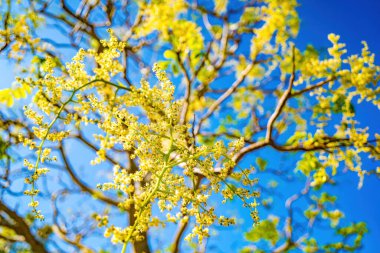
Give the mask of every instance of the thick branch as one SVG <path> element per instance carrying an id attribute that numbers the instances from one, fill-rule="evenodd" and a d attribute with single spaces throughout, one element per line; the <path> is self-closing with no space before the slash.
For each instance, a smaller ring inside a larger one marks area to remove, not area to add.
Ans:
<path id="1" fill-rule="evenodd" d="M 179 224 L 177 232 L 174 239 L 172 253 L 179 253 L 181 239 L 189 223 L 188 221 L 184 222 L 183 221 Z"/>
<path id="2" fill-rule="evenodd" d="M 143 237 L 144 238 L 140 241 L 134 241 L 133 243 L 133 247 L 134 253 L 150 253 L 151 251 L 148 242 L 148 233 L 145 231 L 140 233 Z M 129 226 L 133 226 L 135 224 L 137 217 L 135 216 L 136 210 L 135 205 L 131 204 L 129 211 Z M 130 156 L 128 156 L 129 160 L 131 173 L 137 172 L 138 168 L 136 164 Z M 134 183 L 133 180 L 132 183 Z M 137 188 L 136 186 L 135 189 Z"/>
<path id="3" fill-rule="evenodd" d="M 35 235 L 32 234 L 31 229 L 24 219 L 17 214 L 16 212 L 12 210 L 3 203 L 0 200 L 0 211 L 2 211 L 6 213 L 14 222 L 12 228 L 17 234 L 21 235 L 25 238 L 25 242 L 27 242 L 30 246 L 33 252 L 40 253 L 46 253 L 48 252 L 45 248 L 43 244 L 37 239 Z"/>
<path id="4" fill-rule="evenodd" d="M 253 151 L 268 145 L 272 143 L 272 135 L 274 123 L 281 113 L 287 101 L 290 96 L 295 78 L 295 47 L 293 47 L 293 54 L 292 59 L 293 63 L 292 74 L 289 81 L 289 85 L 286 91 L 282 95 L 274 112 L 269 119 L 267 125 L 266 135 L 264 140 L 262 141 L 251 144 L 241 149 L 233 158 L 234 161 L 237 162 L 241 160 L 246 154 Z"/>

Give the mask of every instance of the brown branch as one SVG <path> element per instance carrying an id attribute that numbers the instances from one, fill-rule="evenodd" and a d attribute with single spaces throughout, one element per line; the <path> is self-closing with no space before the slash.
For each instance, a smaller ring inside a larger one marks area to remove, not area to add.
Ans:
<path id="1" fill-rule="evenodd" d="M 172 253 L 177 253 L 179 252 L 181 239 L 189 223 L 188 221 L 184 222 L 185 221 L 181 221 L 181 223 L 179 224 L 177 232 L 174 238 Z"/>
<path id="2" fill-rule="evenodd" d="M 223 20 L 223 28 L 221 42 L 221 50 L 222 57 L 220 60 L 220 62 L 215 64 L 215 71 L 219 71 L 222 67 L 227 59 L 228 52 L 229 32 L 229 25 L 227 21 L 228 20 Z"/>
<path id="3" fill-rule="evenodd" d="M 22 242 L 24 242 L 24 237 L 19 235 L 14 236 L 11 238 L 12 237 L 7 237 L 1 234 L 0 235 L 0 239 L 11 243 Z"/>
<path id="4" fill-rule="evenodd" d="M 104 202 L 113 206 L 118 206 L 119 202 L 107 196 L 106 196 L 102 193 L 91 188 L 81 181 L 75 173 L 70 162 L 67 157 L 63 142 L 61 142 L 59 146 L 59 150 L 65 166 L 65 168 L 68 173 L 73 181 L 81 190 L 81 191 L 86 192 L 100 200 Z"/>
<path id="5" fill-rule="evenodd" d="M 193 82 L 200 72 L 205 65 L 207 60 L 209 59 L 209 55 L 211 51 L 213 41 L 210 41 L 207 48 L 206 52 L 199 65 L 195 70 L 193 74 L 193 76 L 191 82 Z"/>
<path id="6" fill-rule="evenodd" d="M 295 78 L 295 48 L 293 45 L 292 52 L 292 63 L 293 61 L 292 68 L 292 74 L 290 78 L 289 83 L 288 89 L 284 92 L 279 101 L 274 113 L 271 116 L 268 121 L 267 126 L 267 130 L 265 139 L 268 143 L 272 141 L 272 135 L 274 123 L 281 113 L 287 101 L 290 96 Z"/>
<path id="7" fill-rule="evenodd" d="M 95 145 L 88 140 L 80 133 L 80 134 L 72 136 L 72 138 L 74 138 L 81 141 L 82 143 L 86 145 L 90 148 L 96 152 L 100 149 L 95 146 Z M 108 161 L 115 165 L 120 165 L 119 162 L 118 162 L 108 155 L 106 153 L 105 157 Z"/>
<path id="8" fill-rule="evenodd" d="M 8 8 L 4 18 L 4 29 L 2 29 L 6 32 L 5 37 L 5 41 L 3 46 L 1 46 L 0 51 L 1 52 L 5 50 L 10 44 L 11 43 L 10 34 L 8 34 L 7 29 L 8 31 L 8 26 L 11 15 L 11 1 L 9 0 L 7 2 Z"/>
<path id="9" fill-rule="evenodd" d="M 351 147 L 355 145 L 350 139 L 346 138 L 342 138 L 326 137 L 328 139 L 326 143 L 320 143 L 316 145 L 305 146 L 303 143 L 301 143 L 295 146 L 280 145 L 273 142 L 270 143 L 270 146 L 279 151 L 289 152 L 294 151 L 313 151 L 324 150 L 328 152 L 330 149 L 346 147 Z M 363 147 L 374 148 L 374 146 L 370 144 L 379 141 L 376 139 L 372 139 L 374 140 L 368 140 L 365 144 L 364 142 Z M 328 146 L 327 144 L 331 144 L 334 143 L 336 144 Z"/>
<path id="10" fill-rule="evenodd" d="M 204 121 L 210 117 L 220 105 L 221 104 L 230 96 L 245 79 L 246 77 L 252 69 L 255 64 L 255 62 L 253 62 L 246 67 L 241 74 L 238 79 L 235 80 L 235 81 L 228 90 L 219 97 L 209 108 L 204 116 L 202 116 L 202 117 L 194 130 L 195 135 L 197 135 L 200 131 L 200 129 Z"/>
<path id="11" fill-rule="evenodd" d="M 60 194 L 53 194 L 52 199 L 53 218 L 53 222 L 52 229 L 55 235 L 62 239 L 65 242 L 79 249 L 81 251 L 79 252 L 88 253 L 95 253 L 95 251 L 91 249 L 84 245 L 80 242 L 83 238 L 81 234 L 76 234 L 74 240 L 70 239 L 65 225 L 65 227 L 60 226 L 58 222 L 58 217 L 59 213 L 57 205 L 57 199 Z M 66 222 L 63 223 L 66 225 Z"/>
<path id="12" fill-rule="evenodd" d="M 286 220 L 285 227 L 285 235 L 287 240 L 281 245 L 273 250 L 272 252 L 275 253 L 287 252 L 294 247 L 300 247 L 302 242 L 307 238 L 309 237 L 309 231 L 304 234 L 301 236 L 295 241 L 292 237 L 292 232 L 293 224 L 292 226 L 293 216 L 293 211 L 292 207 L 293 203 L 302 197 L 307 195 L 309 193 L 310 189 L 310 179 L 309 177 L 306 181 L 304 188 L 298 193 L 293 195 L 286 200 L 285 205 L 285 206 L 288 211 L 288 216 Z M 316 218 L 315 217 L 310 219 L 307 226 L 308 230 L 312 228 L 316 220 Z M 319 205 L 318 210 L 322 209 Z"/>
<path id="13" fill-rule="evenodd" d="M 95 253 L 95 251 L 85 246 L 77 241 L 74 241 L 68 238 L 66 233 L 61 230 L 63 229 L 59 229 L 57 225 L 53 225 L 52 228 L 55 235 L 56 235 L 64 241 L 69 244 L 79 249 L 81 251 L 79 252 L 88 253 Z M 38 252 L 40 251 L 35 251 Z"/>
<path id="14" fill-rule="evenodd" d="M 16 212 L 12 210 L 2 202 L 0 200 L 0 211 L 2 211 L 6 213 L 14 222 L 12 225 L 12 229 L 18 234 L 23 236 L 25 238 L 25 242 L 29 244 L 33 252 L 43 253 L 47 253 L 48 252 L 45 248 L 45 247 L 37 238 L 31 231 L 30 227 L 23 218 L 19 216 Z"/>
<path id="15" fill-rule="evenodd" d="M 185 124 L 189 106 L 190 102 L 191 91 L 192 81 L 186 68 L 181 58 L 180 53 L 181 52 L 176 52 L 177 58 L 178 63 L 185 77 L 186 84 L 186 88 L 183 105 L 180 118 L 180 125 Z"/>
<path id="16" fill-rule="evenodd" d="M 290 96 L 295 78 L 295 48 L 294 45 L 292 50 L 293 52 L 292 60 L 293 62 L 292 74 L 289 81 L 289 85 L 287 89 L 283 94 L 280 99 L 274 112 L 269 119 L 267 125 L 266 135 L 264 140 L 249 145 L 243 148 L 237 153 L 234 155 L 233 159 L 236 163 L 240 161 L 244 156 L 245 155 L 253 151 L 261 148 L 267 146 L 267 145 L 272 143 L 272 135 L 274 123 L 281 113 L 286 103 Z"/>
<path id="17" fill-rule="evenodd" d="M 238 152 L 235 154 L 232 160 L 236 162 L 236 163 L 240 161 L 245 155 L 255 150 L 257 150 L 268 145 L 269 144 L 266 140 L 262 140 L 264 141 L 257 142 L 249 145 L 243 148 Z"/>
<path id="18" fill-rule="evenodd" d="M 333 78 L 329 78 L 314 85 L 308 87 L 302 90 L 296 91 L 291 93 L 290 97 L 295 97 L 318 88 L 324 86 L 324 85 L 334 81 L 336 79 L 334 76 Z"/>
<path id="19" fill-rule="evenodd" d="M 133 244 L 133 252 L 136 253 L 144 252 L 145 253 L 150 253 L 151 251 L 148 242 L 148 235 L 147 231 L 145 231 L 140 233 L 143 237 L 144 238 L 140 241 L 134 241 Z M 130 206 L 129 213 L 129 226 L 133 226 L 134 225 L 136 221 L 136 217 L 135 215 L 136 211 L 135 204 L 131 204 Z M 136 164 L 133 160 L 129 154 L 128 158 L 129 160 L 131 174 L 139 170 Z M 136 183 L 133 180 L 131 183 L 135 184 L 135 189 L 137 189 Z M 130 197 L 131 199 L 135 193 L 134 191 Z"/>
<path id="20" fill-rule="evenodd" d="M 89 32 L 93 38 L 95 38 L 99 39 L 95 31 L 95 28 L 93 24 L 89 23 L 88 19 L 85 17 L 83 17 L 79 14 L 74 13 L 69 7 L 65 1 L 66 0 L 60 0 L 61 6 L 63 10 L 73 18 L 79 21 L 87 26 L 90 30 L 90 32 Z M 78 23 L 75 24 L 75 25 L 76 26 Z"/>

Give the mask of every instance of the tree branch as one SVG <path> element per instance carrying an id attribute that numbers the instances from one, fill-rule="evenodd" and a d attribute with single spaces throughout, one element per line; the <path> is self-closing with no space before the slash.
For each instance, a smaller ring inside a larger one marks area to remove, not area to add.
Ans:
<path id="1" fill-rule="evenodd" d="M 86 192 L 104 202 L 113 206 L 118 206 L 119 202 L 107 196 L 106 196 L 102 193 L 93 189 L 88 186 L 78 178 L 73 169 L 67 157 L 63 142 L 61 142 L 59 146 L 59 148 L 66 170 L 75 184 L 79 186 L 80 189 L 84 192 Z"/>
<path id="2" fill-rule="evenodd" d="M 318 88 L 324 86 L 324 85 L 334 81 L 336 79 L 334 76 L 333 78 L 329 78 L 314 85 L 308 87 L 302 90 L 296 91 L 291 93 L 290 97 L 295 97 Z"/>
<path id="3" fill-rule="evenodd" d="M 2 202 L 0 200 L 0 211 L 2 211 L 6 213 L 14 222 L 12 228 L 17 234 L 21 235 L 25 238 L 25 242 L 27 242 L 30 246 L 33 252 L 40 253 L 46 253 L 48 252 L 45 248 L 44 246 L 31 231 L 30 227 L 23 218 L 19 216 L 16 212 L 12 210 L 8 207 Z"/>
<path id="4" fill-rule="evenodd" d="M 243 71 L 239 77 L 224 94 L 221 95 L 209 108 L 204 116 L 202 117 L 194 130 L 194 134 L 197 135 L 200 131 L 200 129 L 204 121 L 210 117 L 220 105 L 222 103 L 230 96 L 245 79 L 246 77 L 252 69 L 256 62 L 252 62 L 254 63 L 249 64 Z"/>

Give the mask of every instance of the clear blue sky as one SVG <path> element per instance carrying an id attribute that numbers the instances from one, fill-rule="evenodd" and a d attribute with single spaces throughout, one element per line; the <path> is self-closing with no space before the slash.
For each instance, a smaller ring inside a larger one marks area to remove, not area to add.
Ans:
<path id="1" fill-rule="evenodd" d="M 335 33 L 341 36 L 341 42 L 346 44 L 349 54 L 359 54 L 362 47 L 361 41 L 366 41 L 371 51 L 376 54 L 376 63 L 380 65 L 380 1 L 370 0 L 357 1 L 353 0 L 299 0 L 300 5 L 298 9 L 301 20 L 300 32 L 296 40 L 297 47 L 304 48 L 310 43 L 318 49 L 325 49 L 331 45 L 327 38 L 328 33 Z M 340 209 L 346 214 L 343 221 L 344 226 L 351 222 L 363 221 L 367 223 L 369 231 L 363 241 L 364 248 L 359 251 L 366 253 L 375 253 L 380 252 L 378 245 L 378 238 L 380 238 L 380 180 L 374 176 L 365 178 L 363 187 L 358 191 L 358 178 L 355 173 L 342 173 L 336 178 L 337 186 L 330 188 L 332 193 L 336 195 L 338 199 L 336 207 Z M 372 105 L 363 103 L 355 107 L 361 126 L 370 126 L 370 133 L 380 132 L 380 111 Z M 214 252 L 228 252 L 237 248 L 240 243 L 235 244 L 230 242 L 241 240 L 241 230 L 237 230 L 232 234 L 221 232 L 220 237 L 213 244 L 219 245 Z M 283 196 L 290 196 L 302 188 L 302 184 L 296 184 L 280 181 Z M 363 169 L 370 170 L 380 166 L 379 162 L 363 160 Z M 274 208 L 274 215 L 282 215 L 284 202 L 277 202 Z M 279 157 L 278 154 L 266 149 L 259 154 L 265 157 Z M 314 237 L 323 240 L 328 240 L 330 235 L 318 233 Z M 277 162 L 272 159 L 271 163 L 274 167 Z M 265 212 L 261 212 L 265 219 Z"/>
<path id="2" fill-rule="evenodd" d="M 335 33 L 341 35 L 341 42 L 346 44 L 349 54 L 359 54 L 362 47 L 361 41 L 367 41 L 370 50 L 376 54 L 376 63 L 380 65 L 380 21 L 379 17 L 380 9 L 380 1 L 370 0 L 359 1 L 349 0 L 299 0 L 300 5 L 298 9 L 301 20 L 301 29 L 296 41 L 297 47 L 304 48 L 310 43 L 318 49 L 325 49 L 331 45 L 327 38 L 328 33 Z M 336 207 L 342 210 L 345 214 L 342 225 L 346 225 L 351 222 L 365 221 L 370 231 L 363 240 L 364 247 L 359 252 L 372 253 L 380 252 L 378 245 L 378 238 L 380 238 L 380 180 L 373 176 L 365 179 L 363 187 L 358 191 L 358 176 L 354 173 L 341 173 L 336 178 L 337 186 L 328 188 L 339 198 Z M 237 252 L 237 248 L 241 247 L 242 232 L 249 227 L 249 216 L 241 210 L 246 221 L 244 225 L 232 232 L 221 232 L 217 239 L 210 240 L 210 244 L 215 246 L 209 252 Z M 370 133 L 380 132 L 380 111 L 371 105 L 363 103 L 354 108 L 358 115 L 358 119 L 363 127 L 370 126 Z M 302 189 L 303 184 L 284 182 L 280 182 L 280 188 L 284 196 L 289 196 Z M 363 169 L 370 170 L 380 166 L 379 162 L 375 163 L 368 160 L 363 160 Z M 269 149 L 265 149 L 258 154 L 266 158 L 280 156 Z M 272 213 L 276 215 L 282 215 L 284 202 L 277 202 Z M 314 236 L 319 240 L 328 240 L 330 235 L 319 232 Z M 230 206 L 224 207 L 234 212 L 239 205 L 238 201 Z M 280 163 L 272 158 L 269 165 L 274 167 Z M 260 175 L 259 179 L 265 182 L 268 178 Z M 266 215 L 264 210 L 262 214 L 264 219 Z M 249 165 L 249 161 L 241 166 Z"/>
<path id="3" fill-rule="evenodd" d="M 297 46 L 311 44 L 319 46 L 329 46 L 326 35 L 332 32 L 341 35 L 342 42 L 346 43 L 349 53 L 359 53 L 361 48 L 361 41 L 364 40 L 368 43 L 370 50 L 376 54 L 376 62 L 380 65 L 380 1 L 376 0 L 364 0 L 360 1 L 350 0 L 306 0 L 300 1 L 299 14 L 301 18 L 301 29 L 297 41 Z M 373 253 L 380 252 L 378 245 L 378 241 L 380 237 L 380 181 L 373 177 L 366 179 L 363 188 L 357 191 L 357 178 L 353 175 L 346 175 L 340 178 L 340 186 L 334 190 L 339 198 L 339 206 L 345 213 L 347 219 L 357 221 L 362 220 L 367 222 L 371 233 L 365 238 L 364 242 L 365 248 L 360 252 Z M 355 108 L 358 112 L 360 121 L 365 125 L 370 126 L 371 132 L 380 132 L 380 112 L 377 108 L 363 104 Z M 380 163 L 367 163 L 364 165 L 375 169 Z"/>
<path id="4" fill-rule="evenodd" d="M 361 1 L 349 0 L 307 0 L 300 1 L 299 14 L 301 18 L 301 29 L 297 41 L 297 46 L 311 44 L 319 46 L 329 46 L 326 35 L 332 32 L 341 35 L 342 42 L 347 43 L 348 53 L 359 53 L 362 46 L 360 41 L 364 40 L 368 43 L 370 50 L 376 54 L 376 63 L 380 64 L 380 15 L 380 1 L 376 0 L 365 0 Z M 359 221 L 362 220 L 367 222 L 370 232 L 367 236 L 364 241 L 365 246 L 361 252 L 365 252 L 372 253 L 379 252 L 378 241 L 380 237 L 380 180 L 374 177 L 366 178 L 363 188 L 357 191 L 357 177 L 351 174 L 341 177 L 341 185 L 333 191 L 337 194 L 339 201 L 339 206 L 345 213 L 347 220 Z M 360 122 L 370 127 L 372 133 L 376 132 L 380 132 L 380 113 L 377 108 L 363 104 L 357 107 Z M 365 162 L 364 166 L 368 166 L 375 169 L 379 164 Z"/>
<path id="5" fill-rule="evenodd" d="M 364 0 L 360 1 L 354 0 L 299 0 L 300 6 L 298 9 L 301 19 L 301 27 L 299 35 L 296 41 L 298 47 L 304 48 L 308 44 L 312 44 L 317 47 L 326 47 L 330 45 L 327 39 L 327 35 L 332 32 L 341 35 L 342 42 L 346 43 L 349 53 L 359 53 L 362 46 L 360 41 L 364 40 L 368 42 L 370 50 L 377 55 L 376 60 L 380 65 L 380 0 Z M 347 220 L 356 221 L 367 221 L 370 232 L 364 239 L 364 249 L 360 252 L 373 253 L 380 252 L 378 249 L 378 238 L 380 238 L 380 181 L 373 177 L 365 179 L 364 185 L 361 190 L 357 190 L 358 179 L 352 172 L 339 177 L 339 187 L 335 187 L 333 191 L 338 197 L 338 205 L 345 213 Z M 380 111 L 372 106 L 363 104 L 355 109 L 360 113 L 359 119 L 363 124 L 363 126 L 370 126 L 371 132 L 380 132 Z M 0 59 L 0 87 L 7 87 L 13 79 L 12 72 L 6 62 Z M 374 168 L 380 165 L 366 161 L 364 165 L 369 169 Z M 240 237 L 231 238 L 225 237 L 231 241 L 241 240 L 241 231 L 235 235 Z M 293 194 L 294 191 L 284 192 L 285 195 Z"/>

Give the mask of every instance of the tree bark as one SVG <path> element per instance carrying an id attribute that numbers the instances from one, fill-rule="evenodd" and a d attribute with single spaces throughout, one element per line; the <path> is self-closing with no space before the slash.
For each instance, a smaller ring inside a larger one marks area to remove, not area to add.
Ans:
<path id="1" fill-rule="evenodd" d="M 17 234 L 22 236 L 25 238 L 25 242 L 29 244 L 31 248 L 32 251 L 36 253 L 48 253 L 44 246 L 35 236 L 31 231 L 30 226 L 26 223 L 24 219 L 18 215 L 15 211 L 12 210 L 7 206 L 4 203 L 0 202 L 0 210 L 4 212 L 13 220 L 14 224 L 12 224 L 10 228 L 14 230 Z"/>
<path id="2" fill-rule="evenodd" d="M 141 233 L 141 235 L 145 238 L 141 241 L 137 241 L 133 242 L 133 252 L 136 253 L 151 253 L 150 248 L 148 242 L 148 233 L 146 232 Z M 134 205 L 131 205 L 129 212 L 129 223 L 132 227 L 135 222 L 135 216 L 134 218 L 135 209 Z"/>

